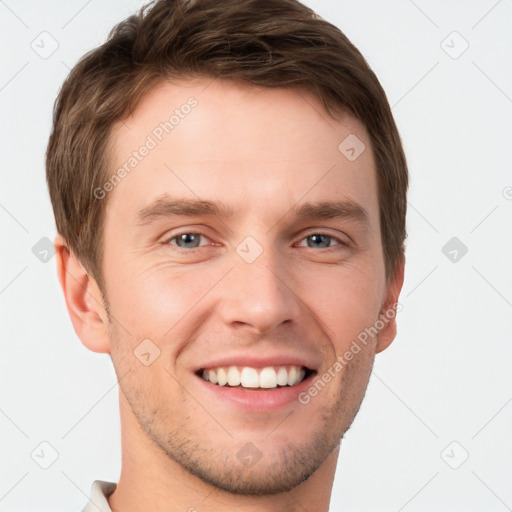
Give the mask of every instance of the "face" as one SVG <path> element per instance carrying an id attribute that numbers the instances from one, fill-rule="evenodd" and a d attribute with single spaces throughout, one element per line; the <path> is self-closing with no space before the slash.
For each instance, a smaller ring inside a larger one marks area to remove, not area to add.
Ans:
<path id="1" fill-rule="evenodd" d="M 334 122 L 312 95 L 287 90 L 249 87 L 222 80 L 162 84 L 145 98 L 131 117 L 113 127 L 113 173 L 126 166 L 107 197 L 102 268 L 110 314 L 109 343 L 123 398 L 155 451 L 163 454 L 205 481 L 232 493 L 269 494 L 290 490 L 313 474 L 333 451 L 352 422 L 365 393 L 375 353 L 382 348 L 387 328 L 369 338 L 341 369 L 336 365 L 364 329 L 374 325 L 390 300 L 390 285 L 386 283 L 379 220 L 376 173 L 369 138 L 362 124 L 348 115 Z M 351 134 L 367 147 L 354 161 L 338 149 L 341 142 Z"/>

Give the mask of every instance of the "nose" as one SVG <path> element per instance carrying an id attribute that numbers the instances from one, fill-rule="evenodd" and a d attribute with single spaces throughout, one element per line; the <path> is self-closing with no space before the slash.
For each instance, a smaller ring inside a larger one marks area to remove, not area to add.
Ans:
<path id="1" fill-rule="evenodd" d="M 223 282 L 220 309 L 223 322 L 232 327 L 239 328 L 243 326 L 251 330 L 258 335 L 264 334 L 278 327 L 282 324 L 296 322 L 300 314 L 300 300 L 295 293 L 287 271 L 285 263 L 269 251 L 265 251 L 256 261 L 250 263 L 246 262 L 235 253 L 234 258 L 234 268 Z"/>

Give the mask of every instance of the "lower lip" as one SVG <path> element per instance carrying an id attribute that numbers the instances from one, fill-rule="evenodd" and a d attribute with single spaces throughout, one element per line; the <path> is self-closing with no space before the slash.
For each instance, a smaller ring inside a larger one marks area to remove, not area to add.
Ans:
<path id="1" fill-rule="evenodd" d="M 306 390 L 310 387 L 312 380 L 316 373 L 313 373 L 296 386 L 285 386 L 273 390 L 255 389 L 248 388 L 248 389 L 227 386 L 221 386 L 208 382 L 198 376 L 196 377 L 200 380 L 205 391 L 208 395 L 235 405 L 239 409 L 246 411 L 257 412 L 271 412 L 280 410 L 293 403 L 300 403 L 298 400 L 298 395 Z"/>

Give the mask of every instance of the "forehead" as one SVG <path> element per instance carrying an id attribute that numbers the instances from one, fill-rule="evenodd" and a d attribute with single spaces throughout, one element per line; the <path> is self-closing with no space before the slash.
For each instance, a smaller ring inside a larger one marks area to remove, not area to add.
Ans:
<path id="1" fill-rule="evenodd" d="M 335 121 L 325 111 L 316 97 L 305 91 L 286 88 L 267 88 L 244 85 L 227 80 L 196 79 L 173 84 L 164 82 L 147 94 L 130 117 L 114 125 L 111 140 L 113 149 L 111 175 L 124 168 L 123 176 L 108 198 L 117 210 L 132 207 L 138 210 L 163 193 L 211 200 L 220 199 L 238 211 L 252 209 L 269 216 L 281 210 L 298 204 L 302 198 L 310 202 L 344 198 L 362 203 L 374 218 L 378 204 L 375 166 L 369 138 L 362 123 L 348 114 Z"/>

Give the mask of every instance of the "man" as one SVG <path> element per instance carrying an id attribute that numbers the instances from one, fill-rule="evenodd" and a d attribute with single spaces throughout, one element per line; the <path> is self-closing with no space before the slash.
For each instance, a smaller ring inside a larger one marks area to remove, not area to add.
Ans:
<path id="1" fill-rule="evenodd" d="M 118 484 L 95 480 L 86 511 L 296 511 L 327 511 L 342 437 L 349 428 L 364 397 L 375 355 L 390 345 L 396 334 L 395 314 L 403 279 L 406 200 L 408 173 L 402 146 L 385 94 L 363 57 L 341 32 L 295 0 L 160 0 L 115 27 L 106 43 L 85 56 L 70 73 L 57 99 L 47 155 L 47 177 L 59 235 L 56 239 L 58 273 L 74 329 L 87 349 L 110 354 L 119 381 L 123 466 Z"/>

